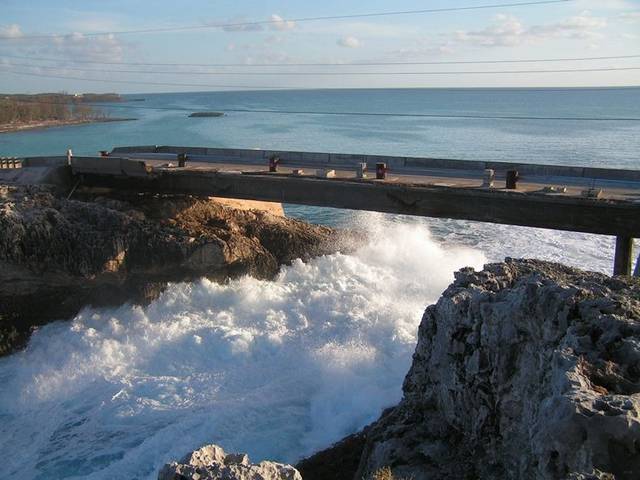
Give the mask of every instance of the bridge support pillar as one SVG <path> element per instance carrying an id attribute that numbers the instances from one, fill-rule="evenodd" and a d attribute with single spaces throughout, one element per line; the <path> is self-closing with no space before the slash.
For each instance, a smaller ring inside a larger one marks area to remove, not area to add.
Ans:
<path id="1" fill-rule="evenodd" d="M 614 267 L 614 276 L 619 275 L 624 275 L 629 276 L 631 275 L 633 243 L 633 238 L 626 236 L 616 236 Z"/>

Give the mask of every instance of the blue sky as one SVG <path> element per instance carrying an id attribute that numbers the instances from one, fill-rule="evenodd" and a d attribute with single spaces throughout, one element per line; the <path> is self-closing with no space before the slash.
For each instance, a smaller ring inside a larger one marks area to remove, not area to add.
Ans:
<path id="1" fill-rule="evenodd" d="M 222 68 L 126 67 L 109 64 L 117 62 L 178 63 L 233 63 L 250 64 L 327 62 L 331 63 L 493 60 L 608 56 L 640 54 L 640 0 L 576 0 L 558 4 L 329 21 L 293 22 L 288 19 L 306 17 L 506 3 L 510 0 L 397 0 L 393 2 L 376 0 L 305 2 L 298 1 L 162 0 L 150 2 L 128 1 L 48 0 L 0 0 L 0 36 L 11 37 L 0 41 L 0 92 L 71 91 L 102 91 L 135 92 L 212 90 L 216 88 L 111 83 L 110 79 L 138 82 L 317 88 L 350 87 L 440 87 L 640 85 L 640 71 L 516 74 L 403 75 L 398 72 L 557 69 L 615 67 L 640 67 L 640 58 L 611 60 L 527 64 L 346 67 Z M 105 32 L 149 28 L 253 21 L 274 20 L 270 25 L 147 34 L 84 36 L 88 32 Z M 275 75 L 198 75 L 193 72 L 239 72 L 279 72 Z M 335 76 L 320 75 L 292 76 L 283 72 L 344 72 Z M 56 38 L 30 39 L 25 36 L 51 33 L 60 35 Z M 387 72 L 387 75 L 352 75 L 348 72 Z M 116 69 L 141 70 L 148 73 L 110 73 Z M 36 61 L 32 57 L 56 58 L 56 62 Z M 109 70 L 105 72 L 86 72 L 72 68 Z M 184 69 L 184 73 L 158 73 Z M 7 56 L 31 57 L 18 60 Z M 62 79 L 49 76 L 75 77 Z"/>

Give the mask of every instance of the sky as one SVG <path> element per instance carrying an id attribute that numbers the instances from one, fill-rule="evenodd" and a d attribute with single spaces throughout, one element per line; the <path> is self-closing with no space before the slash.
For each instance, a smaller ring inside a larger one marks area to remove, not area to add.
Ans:
<path id="1" fill-rule="evenodd" d="M 300 66 L 296 63 L 449 62 L 523 60 L 640 55 L 640 0 L 573 0 L 551 4 L 314 21 L 298 20 L 307 17 L 328 16 L 518 3 L 526 0 L 365 0 L 308 2 L 296 1 L 166 0 L 142 1 L 120 0 L 0 0 L 0 93 L 31 93 L 47 91 L 137 93 L 220 90 L 244 88 L 295 88 L 514 87 L 623 86 L 640 85 L 640 70 L 527 73 L 476 73 L 489 71 L 594 69 L 640 67 L 640 58 L 524 63 L 356 66 L 342 65 Z M 107 32 L 201 25 L 207 27 L 183 31 L 120 34 Z M 124 65 L 120 63 L 240 64 L 232 67 L 156 66 Z M 255 21 L 271 23 L 214 27 Z M 457 72 L 443 74 L 413 75 L 417 72 Z M 289 66 L 267 66 L 275 63 Z"/>

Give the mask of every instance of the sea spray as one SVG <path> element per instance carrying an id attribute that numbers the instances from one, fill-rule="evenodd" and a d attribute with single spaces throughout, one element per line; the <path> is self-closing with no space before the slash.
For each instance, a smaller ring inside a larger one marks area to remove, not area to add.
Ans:
<path id="1" fill-rule="evenodd" d="M 359 225 L 367 230 L 362 246 L 349 256 L 340 253 L 286 266 L 273 282 L 245 277 L 223 285 L 204 280 L 194 283 L 173 285 L 147 308 L 126 306 L 108 310 L 87 309 L 71 321 L 51 324 L 35 333 L 26 351 L 0 360 L 0 419 L 0 447 L 6 459 L 0 466 L 0 477 L 20 474 L 29 478 L 154 478 L 160 465 L 204 444 L 214 442 L 232 451 L 247 451 L 254 459 L 269 458 L 290 463 L 373 421 L 384 408 L 397 402 L 415 344 L 417 326 L 425 306 L 436 299 L 452 278 L 452 272 L 463 265 L 482 266 L 483 254 L 466 248 L 445 248 L 432 240 L 424 224 L 390 224 L 383 215 L 372 215 Z"/>
<path id="2" fill-rule="evenodd" d="M 384 225 L 383 229 L 396 228 L 395 226 L 420 226 L 428 228 L 436 245 L 443 245 L 447 249 L 458 247 L 466 247 L 483 252 L 489 262 L 502 262 L 506 257 L 519 258 L 532 258 L 562 263 L 566 265 L 607 274 L 612 273 L 615 240 L 613 236 L 590 234 L 586 233 L 458 220 L 366 212 L 326 208 L 285 205 L 286 215 L 314 223 L 325 224 L 340 227 L 351 225 L 360 225 L 367 231 L 375 230 L 375 225 Z M 636 239 L 633 252 L 638 252 L 640 248 L 640 240 Z M 383 234 L 378 240 L 384 242 Z"/>

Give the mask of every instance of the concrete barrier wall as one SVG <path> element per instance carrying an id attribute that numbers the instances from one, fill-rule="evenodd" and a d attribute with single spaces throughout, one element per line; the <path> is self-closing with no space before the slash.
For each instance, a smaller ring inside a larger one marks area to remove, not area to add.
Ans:
<path id="1" fill-rule="evenodd" d="M 640 174 L 640 172 L 636 171 L 631 171 L 619 169 L 592 168 L 591 168 L 584 168 L 585 174 L 582 176 L 590 178 L 603 178 L 605 177 L 612 180 L 618 180 L 623 181 L 629 179 L 629 172 Z M 636 175 L 637 179 L 640 175 Z"/>
<path id="2" fill-rule="evenodd" d="M 371 169 L 379 162 L 384 162 L 393 170 L 407 169 L 416 170 L 425 169 L 474 170 L 481 171 L 489 167 L 501 174 L 508 170 L 518 170 L 521 176 L 592 178 L 606 180 L 629 181 L 640 182 L 640 170 L 634 170 L 555 165 L 533 164 L 517 162 L 460 160 L 435 158 L 331 153 L 287 151 L 243 149 L 163 146 L 137 147 L 118 147 L 112 151 L 120 155 L 147 153 L 177 154 L 184 153 L 191 155 L 193 160 L 207 161 L 246 162 L 266 162 L 271 155 L 279 156 L 283 165 L 288 163 L 307 164 L 326 164 L 338 166 L 354 166 L 365 161 Z"/>
<path id="3" fill-rule="evenodd" d="M 163 160 L 171 162 L 177 162 L 177 154 L 167 153 L 149 153 L 137 152 L 115 155 L 112 153 L 110 156 L 105 158 L 110 158 L 115 156 L 128 158 L 133 159 L 159 160 Z M 192 154 L 190 158 L 195 158 Z"/>
<path id="4" fill-rule="evenodd" d="M 47 156 L 45 157 L 27 157 L 22 159 L 23 167 L 54 167 L 66 165 L 68 164 L 67 157 L 65 156 Z"/>
<path id="5" fill-rule="evenodd" d="M 73 156 L 71 160 L 71 166 L 73 174 L 86 174 L 109 175 L 139 177 L 144 177 L 148 176 L 149 171 L 144 161 L 125 158 L 113 157 L 85 157 Z"/>
<path id="6" fill-rule="evenodd" d="M 148 145 L 146 146 L 138 146 L 118 147 L 114 148 L 111 153 L 113 154 L 126 153 L 144 153 L 155 152 L 158 147 L 157 145 Z"/>

